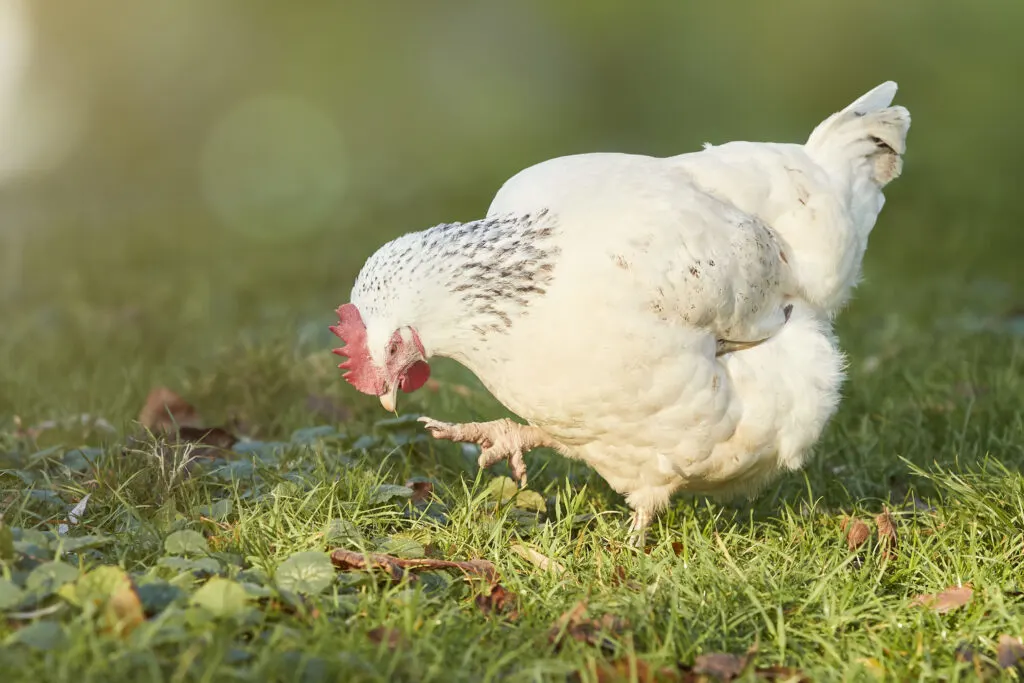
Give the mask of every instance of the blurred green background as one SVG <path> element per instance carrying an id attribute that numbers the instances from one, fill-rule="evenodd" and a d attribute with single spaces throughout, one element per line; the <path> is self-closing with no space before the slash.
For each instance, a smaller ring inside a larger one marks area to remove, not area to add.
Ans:
<path id="1" fill-rule="evenodd" d="M 9 28 L 25 9 L 25 59 L 7 54 L 9 88 L 0 87 L 0 157 L 0 417 L 19 414 L 31 419 L 82 411 L 104 411 L 110 419 L 130 420 L 150 386 L 209 376 L 231 358 L 243 359 L 232 373 L 245 376 L 252 347 L 278 343 L 288 358 L 327 358 L 333 307 L 345 301 L 357 269 L 376 247 L 402 232 L 482 216 L 500 183 L 525 166 L 556 156 L 589 151 L 621 151 L 667 156 L 734 139 L 803 141 L 817 122 L 884 80 L 895 79 L 914 118 L 903 176 L 892 187 L 868 252 L 865 284 L 840 325 L 844 345 L 860 357 L 883 356 L 895 328 L 922 339 L 1020 323 L 1012 312 L 1024 299 L 1024 204 L 1019 200 L 1024 139 L 1021 133 L 1024 4 L 1018 0 L 729 3 L 562 1 L 403 2 L 223 0 L 43 2 L 0 0 Z M 223 391 L 271 391 L 255 381 Z"/>

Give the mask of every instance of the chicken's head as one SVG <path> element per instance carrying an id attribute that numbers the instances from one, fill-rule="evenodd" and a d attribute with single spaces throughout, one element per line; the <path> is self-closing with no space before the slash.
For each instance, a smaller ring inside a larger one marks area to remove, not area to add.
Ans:
<path id="1" fill-rule="evenodd" d="M 430 376 L 430 369 L 427 363 L 424 348 L 415 329 L 411 327 L 403 327 L 394 330 L 382 348 L 371 348 L 366 326 L 356 305 L 348 302 L 337 309 L 339 323 L 329 329 L 345 342 L 345 346 L 332 350 L 336 354 L 348 359 L 337 367 L 345 371 L 344 379 L 363 393 L 380 397 L 381 405 L 390 412 L 395 412 L 398 389 L 408 394 L 423 386 Z"/>

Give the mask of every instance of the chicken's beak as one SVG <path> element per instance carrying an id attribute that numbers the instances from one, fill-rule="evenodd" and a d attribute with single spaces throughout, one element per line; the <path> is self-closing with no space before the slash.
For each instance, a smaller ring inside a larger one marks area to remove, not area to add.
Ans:
<path id="1" fill-rule="evenodd" d="M 397 402 L 397 395 L 399 386 L 396 382 L 383 394 L 379 398 L 382 407 L 388 412 L 397 414 L 396 408 Z"/>

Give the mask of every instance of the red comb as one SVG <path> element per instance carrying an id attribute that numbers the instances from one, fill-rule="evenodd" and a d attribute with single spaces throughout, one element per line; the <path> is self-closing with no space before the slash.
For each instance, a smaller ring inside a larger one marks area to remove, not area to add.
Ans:
<path id="1" fill-rule="evenodd" d="M 329 329 L 345 343 L 344 347 L 333 349 L 332 353 L 348 359 L 337 367 L 345 371 L 343 378 L 361 392 L 373 395 L 381 395 L 385 389 L 372 363 L 368 349 L 366 328 L 358 309 L 353 303 L 346 303 L 336 310 L 340 322 Z"/>

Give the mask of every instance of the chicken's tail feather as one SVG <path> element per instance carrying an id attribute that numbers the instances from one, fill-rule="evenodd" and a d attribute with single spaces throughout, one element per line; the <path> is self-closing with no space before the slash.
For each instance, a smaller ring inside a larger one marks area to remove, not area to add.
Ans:
<path id="1" fill-rule="evenodd" d="M 830 171 L 853 176 L 850 180 L 855 182 L 861 178 L 872 181 L 880 189 L 899 176 L 902 169 L 902 156 L 906 148 L 906 139 L 911 121 L 909 110 L 901 106 L 890 106 L 898 88 L 895 82 L 889 81 L 876 87 L 839 112 L 832 115 L 814 129 L 805 146 L 811 157 Z"/>

